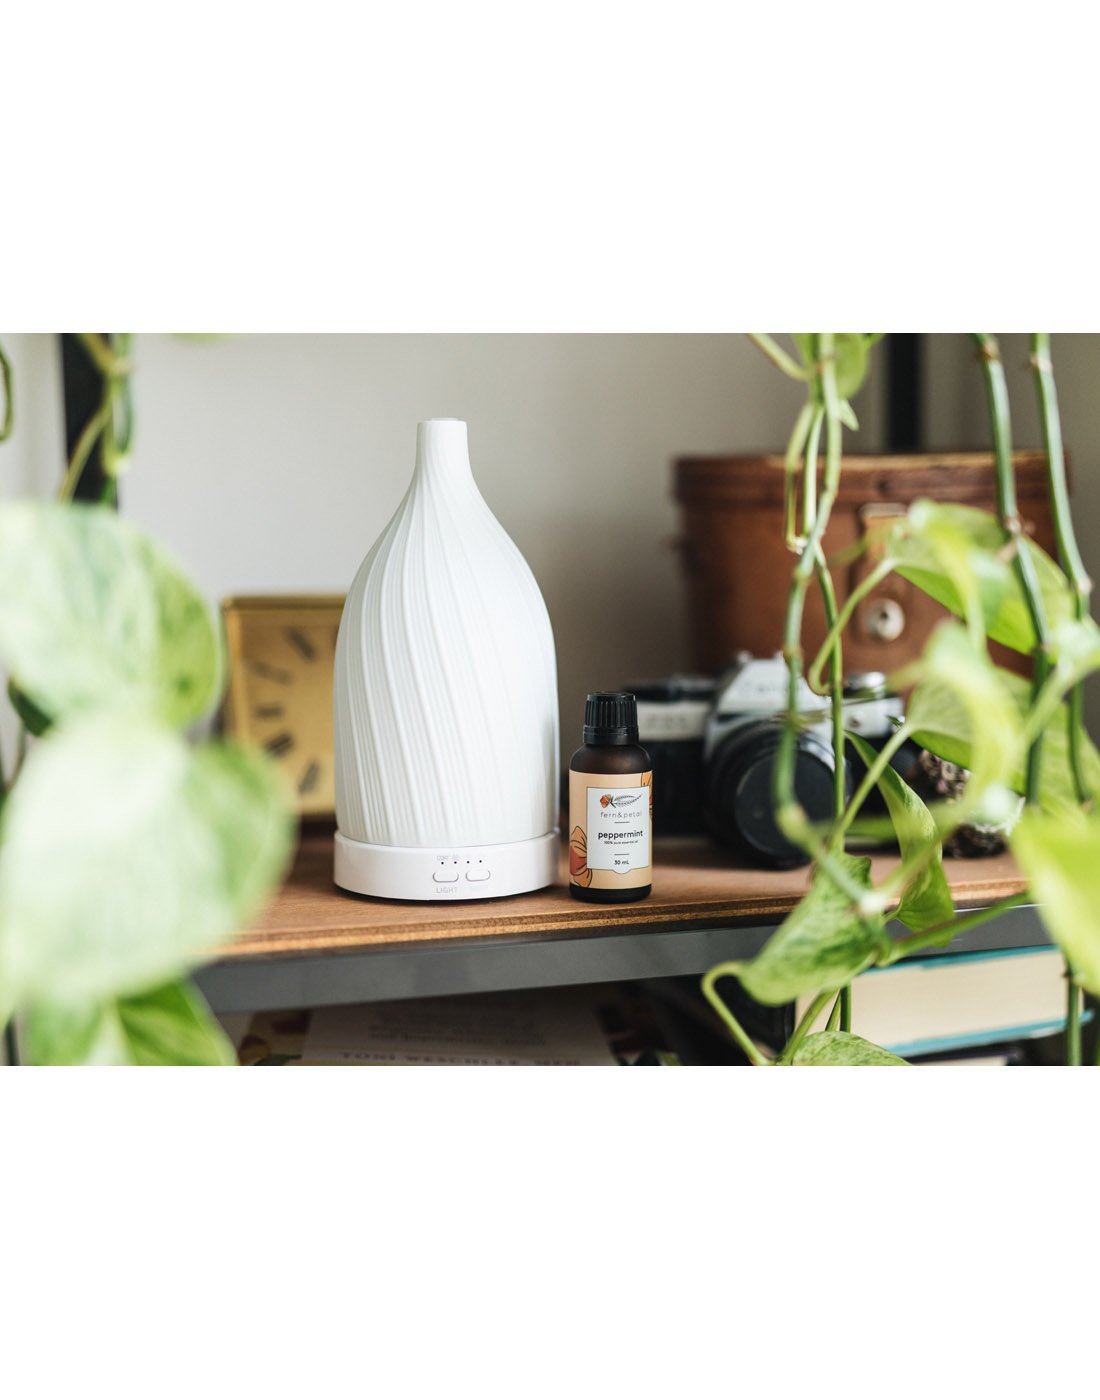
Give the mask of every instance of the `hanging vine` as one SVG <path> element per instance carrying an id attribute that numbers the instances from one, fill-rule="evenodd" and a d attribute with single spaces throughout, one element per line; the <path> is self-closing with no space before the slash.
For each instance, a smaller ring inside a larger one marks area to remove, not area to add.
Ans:
<path id="1" fill-rule="evenodd" d="M 929 500 L 916 502 L 886 537 L 884 558 L 839 609 L 823 543 L 841 478 L 843 429 L 857 427 L 849 400 L 863 381 L 875 335 L 795 335 L 797 360 L 768 335 L 750 337 L 782 372 L 808 386 L 787 450 L 783 531 L 794 555 L 782 638 L 789 682 L 786 720 L 773 774 L 773 801 L 779 827 L 815 861 L 809 892 L 751 962 L 719 964 L 703 980 L 704 993 L 752 1063 L 902 1063 L 851 1032 L 851 982 L 859 973 L 931 947 L 947 947 L 960 934 L 1031 898 L 1065 956 L 1067 980 L 1066 1061 L 1081 1063 L 1080 988 L 1100 995 L 1100 820 L 1091 808 L 1100 772 L 1100 757 L 1083 728 L 1081 682 L 1100 667 L 1100 631 L 1089 616 L 1091 584 L 1080 557 L 1070 511 L 1049 336 L 1033 336 L 1031 361 L 1043 420 L 1058 562 L 1049 559 L 1024 533 L 1017 506 L 1007 386 L 995 336 L 975 334 L 994 446 L 996 514 Z M 906 718 L 877 756 L 842 727 L 842 634 L 859 600 L 894 570 L 947 606 L 960 621 L 941 623 L 919 659 L 892 678 L 897 688 L 913 688 Z M 943 838 L 979 811 L 1012 817 L 1012 790 L 1022 795 L 1025 807 L 1010 835 L 1012 849 L 1031 889 L 957 917 L 942 864 Z M 849 800 L 838 780 L 832 821 L 815 826 L 796 799 L 794 769 L 803 679 L 831 698 L 835 771 L 842 775 L 847 742 L 860 750 L 868 772 Z M 927 806 L 889 765 L 890 754 L 908 737 L 966 767 L 970 774 L 963 798 Z M 774 1062 L 751 1041 L 717 988 L 728 976 L 759 1002 L 777 1006 L 800 999 L 808 1008 Z M 845 851 L 845 834 L 876 785 L 887 801 L 901 858 L 876 884 L 868 860 Z M 805 673 L 802 640 L 806 598 L 815 581 L 822 595 L 828 635 Z M 989 637 L 1030 657 L 1033 677 L 1020 698 L 1014 677 L 993 665 L 986 645 Z M 1065 726 L 1065 750 L 1046 737 Z M 832 1002 L 823 1030 L 812 1029 Z M 825 466 L 818 471 L 822 434 Z"/>

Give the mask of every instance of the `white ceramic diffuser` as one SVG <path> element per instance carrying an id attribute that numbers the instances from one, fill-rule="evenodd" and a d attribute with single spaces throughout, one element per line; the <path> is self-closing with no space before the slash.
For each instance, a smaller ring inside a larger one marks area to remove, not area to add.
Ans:
<path id="1" fill-rule="evenodd" d="M 547 610 L 529 566 L 484 502 L 472 477 L 465 422 L 438 418 L 419 424 L 413 480 L 399 508 L 360 567 L 344 606 L 336 650 L 334 691 L 336 787 L 335 882 L 346 890 L 377 897 L 425 900 L 487 898 L 538 889 L 554 881 L 557 866 L 558 728 L 555 652 Z"/>

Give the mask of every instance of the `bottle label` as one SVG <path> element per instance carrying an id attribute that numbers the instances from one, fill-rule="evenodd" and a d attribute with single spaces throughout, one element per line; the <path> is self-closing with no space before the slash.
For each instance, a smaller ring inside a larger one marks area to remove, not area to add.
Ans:
<path id="1" fill-rule="evenodd" d="M 642 886 L 652 883 L 652 773 L 606 775 L 570 772 L 570 878 L 572 883 L 588 887 L 610 889 Z"/>

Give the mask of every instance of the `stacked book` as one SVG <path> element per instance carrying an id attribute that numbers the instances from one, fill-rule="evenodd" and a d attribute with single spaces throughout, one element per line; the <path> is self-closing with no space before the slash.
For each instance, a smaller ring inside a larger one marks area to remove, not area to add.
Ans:
<path id="1" fill-rule="evenodd" d="M 935 955 L 914 958 L 862 974 L 853 985 L 852 1025 L 859 1035 L 915 1063 L 1011 1063 L 1018 1059 L 1020 1044 L 1062 1031 L 1065 1023 L 1066 989 L 1062 956 L 1054 947 L 1035 947 L 985 952 Z M 781 1008 L 764 1008 L 746 999 L 733 1004 L 754 1036 L 768 1051 L 780 1048 L 807 1008 L 811 997 Z M 824 1011 L 812 1029 L 824 1029 L 829 1011 Z"/>

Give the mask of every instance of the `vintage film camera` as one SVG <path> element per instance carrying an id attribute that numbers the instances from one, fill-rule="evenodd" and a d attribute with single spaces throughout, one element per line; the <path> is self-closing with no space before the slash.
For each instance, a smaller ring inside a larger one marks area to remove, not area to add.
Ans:
<path id="1" fill-rule="evenodd" d="M 771 784 L 787 703 L 787 670 L 781 656 L 759 659 L 743 653 L 720 678 L 674 676 L 661 682 L 631 687 L 638 696 L 640 742 L 651 752 L 654 772 L 654 831 L 660 836 L 708 831 L 741 858 L 755 864 L 783 868 L 807 863 L 805 853 L 786 839 L 776 825 L 772 809 Z M 803 681 L 798 705 L 803 724 L 796 737 L 794 784 L 796 796 L 812 821 L 826 821 L 833 811 L 834 771 L 829 700 L 815 694 Z M 877 748 L 887 741 L 903 712 L 902 702 L 879 673 L 863 673 L 845 678 L 845 727 Z M 845 756 L 845 788 L 849 795 L 866 770 L 850 745 Z M 920 749 L 907 743 L 890 760 L 903 775 L 915 766 Z M 863 812 L 884 811 L 875 793 Z"/>

